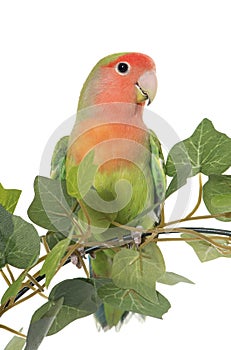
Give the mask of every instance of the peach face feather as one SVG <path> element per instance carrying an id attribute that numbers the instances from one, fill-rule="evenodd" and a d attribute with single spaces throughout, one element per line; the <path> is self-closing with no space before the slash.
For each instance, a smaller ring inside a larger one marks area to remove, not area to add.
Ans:
<path id="1" fill-rule="evenodd" d="M 85 83 L 81 92 L 78 109 L 86 108 L 92 105 L 107 103 L 118 102 L 138 104 L 144 104 L 146 100 L 150 104 L 155 96 L 157 88 L 156 69 L 155 64 L 149 56 L 139 53 L 127 53 L 123 54 L 116 54 L 108 56 L 98 62 L 89 75 Z"/>

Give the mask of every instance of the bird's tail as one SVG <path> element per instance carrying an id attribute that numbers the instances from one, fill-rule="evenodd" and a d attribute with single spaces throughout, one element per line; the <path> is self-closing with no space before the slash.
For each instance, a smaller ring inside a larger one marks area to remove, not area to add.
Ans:
<path id="1" fill-rule="evenodd" d="M 113 327 L 120 328 L 124 321 L 128 317 L 129 312 L 114 307 L 106 303 L 102 303 L 94 315 L 99 329 L 108 330 Z M 89 257 L 89 266 L 90 276 L 96 278 L 110 278 L 114 252 L 109 249 L 106 250 L 97 251 L 94 258 Z"/>

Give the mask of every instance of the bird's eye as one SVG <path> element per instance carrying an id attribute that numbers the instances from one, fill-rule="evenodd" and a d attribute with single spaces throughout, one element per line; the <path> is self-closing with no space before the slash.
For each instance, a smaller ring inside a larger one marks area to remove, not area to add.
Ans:
<path id="1" fill-rule="evenodd" d="M 119 62 L 116 67 L 117 74 L 118 73 L 122 75 L 125 75 L 129 73 L 130 69 L 130 65 L 126 62 Z"/>

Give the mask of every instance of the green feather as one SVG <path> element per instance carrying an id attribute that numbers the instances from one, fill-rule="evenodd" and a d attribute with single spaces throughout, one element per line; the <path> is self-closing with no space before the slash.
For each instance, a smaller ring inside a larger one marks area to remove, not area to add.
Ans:
<path id="1" fill-rule="evenodd" d="M 56 145 L 52 156 L 51 165 L 51 170 L 50 175 L 52 179 L 56 179 L 65 180 L 66 178 L 66 157 L 68 146 L 68 142 L 69 136 L 64 136 L 58 141 Z"/>
<path id="2" fill-rule="evenodd" d="M 158 207 L 154 209 L 154 211 L 159 218 L 160 220 L 160 209 L 163 202 L 165 198 L 166 186 L 166 175 L 164 159 L 161 147 L 160 141 L 152 130 L 149 130 L 150 136 L 151 160 L 151 169 L 153 181 L 154 191 L 155 204 L 156 204 L 160 203 Z"/>

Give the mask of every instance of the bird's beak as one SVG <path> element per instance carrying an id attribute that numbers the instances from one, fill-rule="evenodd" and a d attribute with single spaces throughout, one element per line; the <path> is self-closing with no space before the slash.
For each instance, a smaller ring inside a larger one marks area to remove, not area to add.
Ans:
<path id="1" fill-rule="evenodd" d="M 150 70 L 145 72 L 145 73 L 141 75 L 135 85 L 136 87 L 136 93 L 137 103 L 142 103 L 148 100 L 148 105 L 152 102 L 156 94 L 157 88 L 157 81 L 156 74 L 155 70 Z"/>

